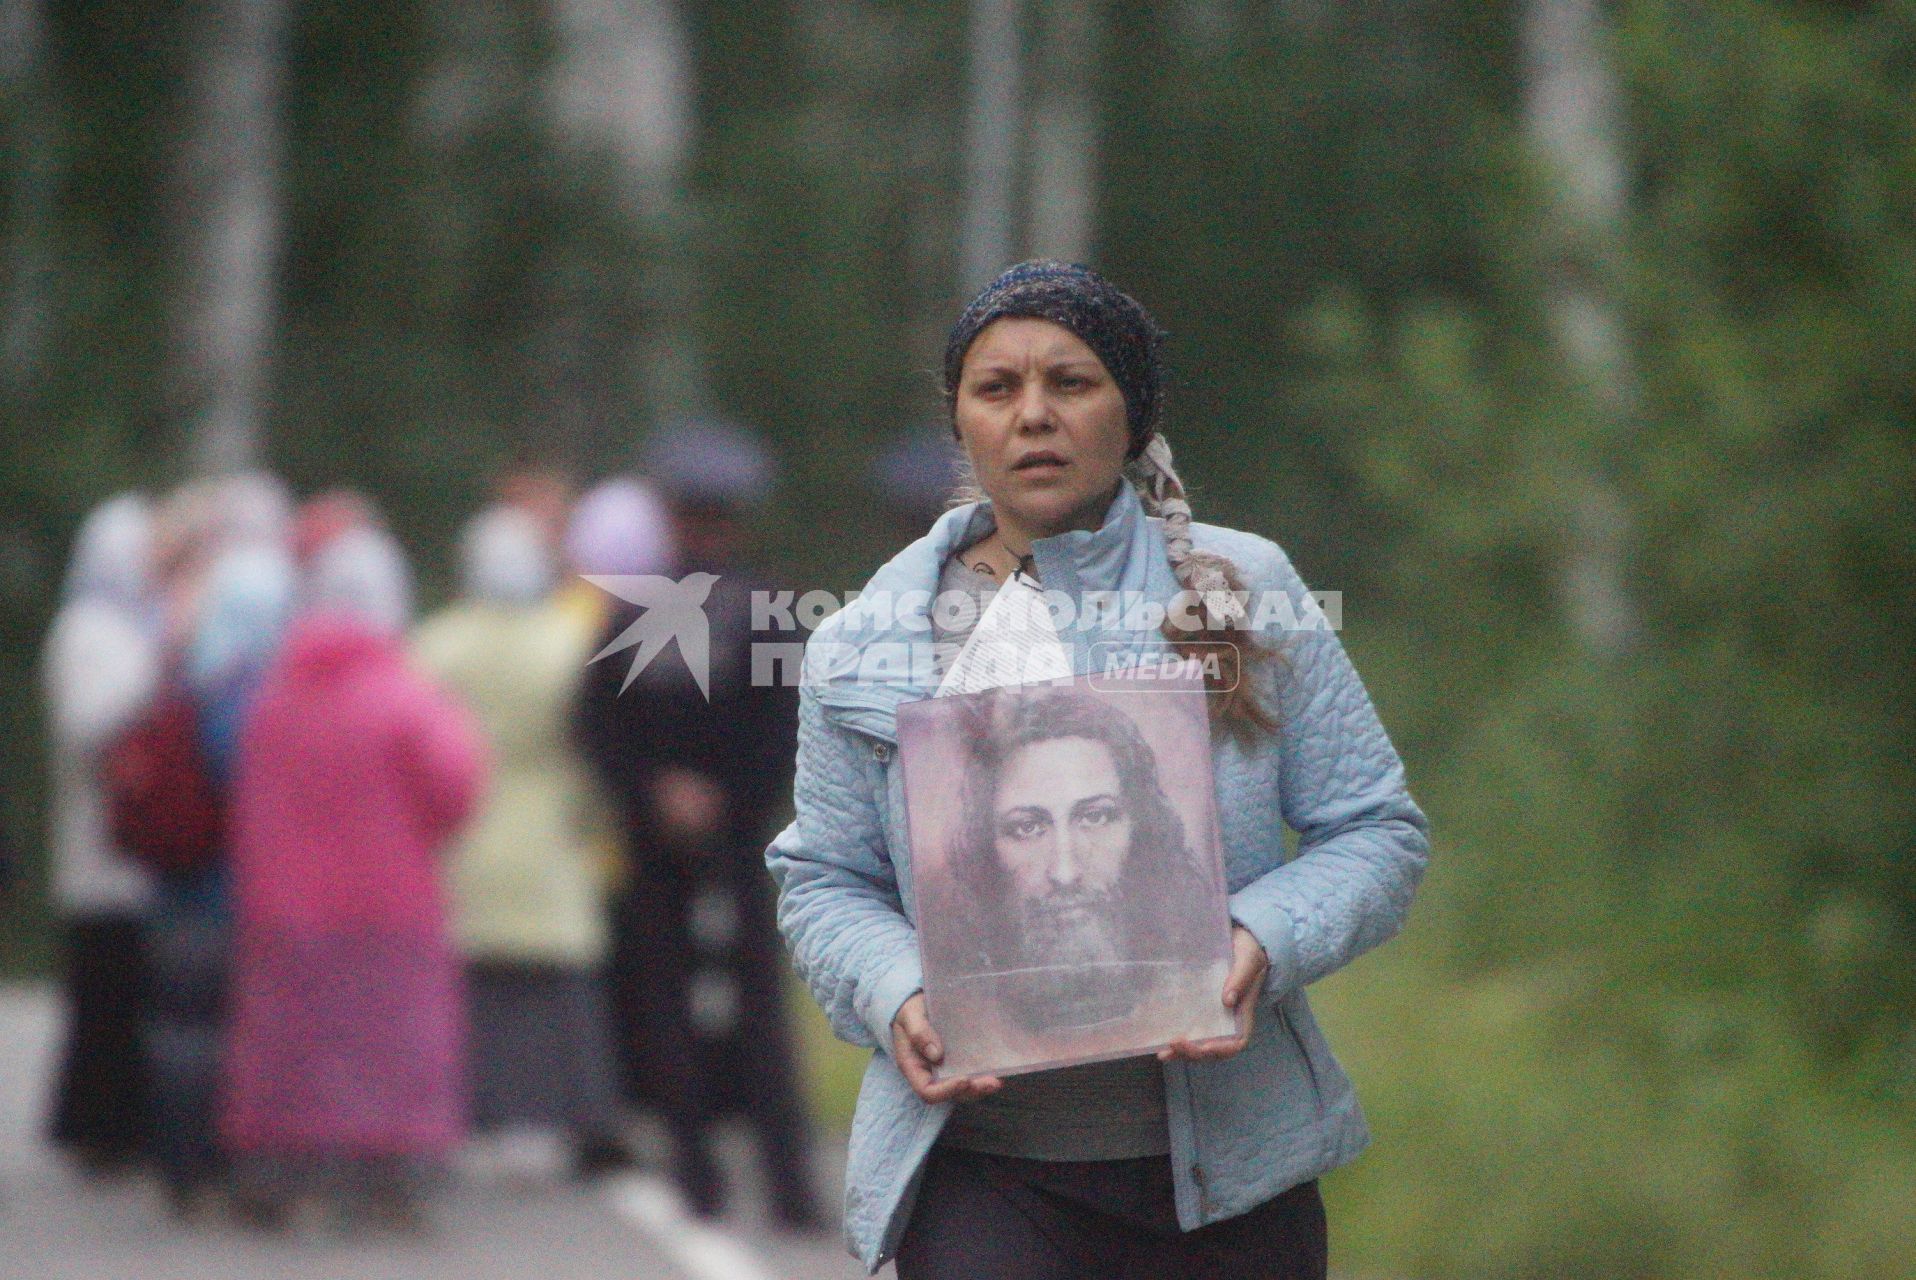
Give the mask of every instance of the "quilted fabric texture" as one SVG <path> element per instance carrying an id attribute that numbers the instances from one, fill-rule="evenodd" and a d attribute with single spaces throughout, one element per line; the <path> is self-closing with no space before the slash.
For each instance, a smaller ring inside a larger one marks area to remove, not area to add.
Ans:
<path id="1" fill-rule="evenodd" d="M 1266 706 L 1276 709 L 1280 728 L 1249 743 L 1222 732 L 1213 741 L 1217 801 L 1233 918 L 1261 941 L 1272 963 L 1249 1046 L 1228 1061 L 1164 1067 L 1179 1218 L 1186 1230 L 1231 1216 L 1357 1157 L 1369 1139 L 1354 1093 L 1312 1017 L 1303 988 L 1392 936 L 1401 926 L 1427 861 L 1428 823 L 1409 795 L 1401 764 L 1335 631 L 1284 629 L 1283 619 L 1311 617 L 1305 586 L 1278 545 L 1252 534 L 1194 523 L 1195 544 L 1234 560 L 1250 592 L 1282 592 L 1289 604 L 1262 633 L 1277 655 L 1251 668 Z M 929 600 L 944 559 L 992 528 L 989 503 L 955 508 L 875 574 L 860 600 L 827 620 L 808 644 L 801 703 L 794 822 L 773 840 L 766 857 L 780 888 L 779 922 L 799 971 L 842 1039 L 874 1050 L 855 1114 L 847 1175 L 845 1231 L 849 1248 L 873 1271 L 896 1252 L 923 1163 L 950 1108 L 922 1104 L 888 1056 L 890 1020 L 921 983 L 902 786 L 894 750 L 896 705 L 932 693 L 907 670 L 881 678 L 863 655 L 927 637 Z M 1159 526 L 1123 485 L 1099 528 L 1040 540 L 1032 548 L 1047 590 L 1135 592 L 1165 602 L 1176 590 Z M 1077 672 L 1112 645 L 1154 645 L 1158 634 L 1112 626 L 1071 633 Z M 1287 823 L 1299 835 L 1297 855 L 1286 862 L 1282 830 Z"/>

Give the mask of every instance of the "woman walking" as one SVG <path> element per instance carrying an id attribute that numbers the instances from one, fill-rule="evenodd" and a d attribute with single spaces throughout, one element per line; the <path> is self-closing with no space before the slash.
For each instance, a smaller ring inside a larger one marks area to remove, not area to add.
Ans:
<path id="1" fill-rule="evenodd" d="M 404 562 L 387 535 L 367 527 L 342 534 L 318 554 L 305 585 L 303 608 L 265 679 L 242 732 L 232 811 L 233 958 L 226 1082 L 219 1124 L 248 1207 L 264 1220 L 322 1226 L 345 1210 L 364 1210 L 381 1225 L 410 1230 L 422 1227 L 422 1179 L 453 1150 L 465 1132 L 465 1025 L 459 963 L 449 934 L 438 857 L 472 812 L 485 773 L 481 743 L 465 711 L 410 668 L 401 639 L 409 604 Z"/>
<path id="2" fill-rule="evenodd" d="M 51 743 L 53 893 L 62 924 L 68 1021 L 50 1136 L 92 1174 L 124 1168 L 144 1155 L 149 1134 L 149 1072 L 142 1031 L 150 980 L 142 931 L 156 901 L 153 879 L 112 840 L 100 768 L 106 746 L 147 706 L 157 687 L 160 666 L 158 610 L 150 580 L 151 516 L 145 499 L 125 493 L 101 505 L 82 523 L 59 609 L 46 641 L 44 675 Z"/>
<path id="3" fill-rule="evenodd" d="M 1427 858 L 1427 822 L 1408 794 L 1401 765 L 1334 631 L 1285 628 L 1285 620 L 1312 616 L 1304 586 L 1279 547 L 1257 535 L 1196 523 L 1163 434 L 1162 334 L 1138 302 L 1084 267 L 1033 261 L 1009 270 L 971 302 L 951 332 L 943 368 L 946 403 L 983 500 L 955 507 L 875 574 L 861 597 L 815 633 L 802 692 L 795 820 L 767 851 L 794 960 L 841 1037 L 875 1050 L 858 1104 L 847 1175 L 846 1232 L 853 1251 L 872 1270 L 895 1255 L 901 1279 L 1065 1277 L 1323 1277 L 1327 1228 L 1315 1179 L 1358 1156 L 1369 1138 L 1352 1090 L 1312 1018 L 1303 988 L 1391 936 L 1402 923 Z M 938 673 L 887 650 L 963 643 L 959 611 L 931 607 L 940 591 L 986 598 L 1020 571 L 1086 606 L 1093 591 L 1164 606 L 1162 629 L 1132 615 L 1065 632 L 1076 673 L 1091 672 L 1094 653 L 1143 652 L 1169 644 L 1208 661 L 1215 793 L 1229 894 L 1233 963 L 1217 999 L 1237 1013 L 1244 1033 L 1233 1039 L 1176 1044 L 1156 1055 L 1012 1077 L 936 1079 L 942 1046 L 925 1010 L 896 740 L 897 705 L 933 692 Z M 1297 856 L 1284 854 L 1284 825 L 1298 831 Z"/>
<path id="4" fill-rule="evenodd" d="M 571 1142 L 575 1168 L 588 1172 L 621 1164 L 615 1055 L 603 971 L 607 945 L 604 867 L 590 841 L 587 777 L 569 739 L 571 708 L 597 633 L 553 597 L 555 566 L 542 529 L 529 513 L 496 507 L 471 522 L 463 542 L 463 599 L 420 626 L 412 645 L 423 666 L 475 712 L 496 765 L 491 792 L 449 859 L 449 881 L 455 937 L 465 961 L 472 1027 L 473 1123 L 482 1132 L 525 1126 L 557 1131 Z"/>

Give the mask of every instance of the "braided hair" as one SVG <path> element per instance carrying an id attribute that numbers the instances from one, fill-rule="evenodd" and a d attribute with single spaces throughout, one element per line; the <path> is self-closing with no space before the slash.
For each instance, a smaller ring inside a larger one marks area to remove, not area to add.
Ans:
<path id="1" fill-rule="evenodd" d="M 1217 661 L 1204 667 L 1207 689 L 1219 699 L 1219 720 L 1239 730 L 1273 730 L 1277 721 L 1247 686 L 1253 665 L 1274 655 L 1250 627 L 1243 601 L 1243 583 L 1236 565 L 1225 556 L 1195 548 L 1190 530 L 1192 510 L 1182 481 L 1175 469 L 1169 444 L 1160 432 L 1125 470 L 1147 513 L 1161 517 L 1168 556 L 1183 593 L 1194 599 L 1197 626 L 1187 630 L 1179 625 L 1176 610 L 1169 611 L 1161 629 L 1181 657 Z"/>

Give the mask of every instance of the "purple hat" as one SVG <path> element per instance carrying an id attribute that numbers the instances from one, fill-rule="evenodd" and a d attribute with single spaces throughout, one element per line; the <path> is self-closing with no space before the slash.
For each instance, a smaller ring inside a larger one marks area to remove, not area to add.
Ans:
<path id="1" fill-rule="evenodd" d="M 604 481 L 587 492 L 574 507 L 564 537 L 564 552 L 574 572 L 606 576 L 667 573 L 677 555 L 668 512 L 661 498 L 651 486 L 630 477 L 618 477 Z"/>

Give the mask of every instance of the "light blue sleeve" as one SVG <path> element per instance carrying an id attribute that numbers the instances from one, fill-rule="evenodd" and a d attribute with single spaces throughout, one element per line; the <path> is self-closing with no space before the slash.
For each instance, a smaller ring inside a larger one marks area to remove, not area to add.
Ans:
<path id="1" fill-rule="evenodd" d="M 1276 999 L 1329 974 L 1392 937 L 1403 924 L 1428 860 L 1428 820 L 1409 795 L 1404 769 L 1336 632 L 1326 628 L 1287 632 L 1276 676 L 1281 817 L 1300 835 L 1297 856 L 1230 896 L 1231 915 L 1257 938 L 1271 959 L 1266 991 Z M 1282 550 L 1260 539 L 1267 552 L 1253 577 L 1258 586 L 1290 595 L 1296 617 L 1307 617 L 1306 588 Z"/>
<path id="2" fill-rule="evenodd" d="M 904 912 L 875 791 L 883 782 L 883 769 L 873 758 L 870 743 L 827 719 L 811 688 L 801 689 L 794 801 L 796 817 L 770 844 L 765 858 L 779 888 L 778 922 L 800 977 L 807 983 L 838 1037 L 856 1045 L 890 1051 L 890 1026 L 900 1006 L 923 986 L 916 932 Z"/>

